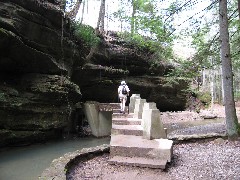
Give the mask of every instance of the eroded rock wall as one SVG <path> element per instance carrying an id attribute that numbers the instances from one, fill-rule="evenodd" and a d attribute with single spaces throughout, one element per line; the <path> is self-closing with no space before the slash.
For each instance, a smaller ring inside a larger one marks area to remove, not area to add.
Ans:
<path id="1" fill-rule="evenodd" d="M 60 7 L 60 1 L 56 0 L 40 1 L 42 0 L 2 0 L 0 3 L 0 96 L 0 146 L 44 141 L 57 135 L 70 124 L 70 117 L 76 103 L 81 100 L 81 94 L 79 86 L 71 81 L 71 77 L 73 66 L 76 61 L 81 61 L 79 49 L 69 38 L 68 30 L 68 22 L 64 17 Z"/>

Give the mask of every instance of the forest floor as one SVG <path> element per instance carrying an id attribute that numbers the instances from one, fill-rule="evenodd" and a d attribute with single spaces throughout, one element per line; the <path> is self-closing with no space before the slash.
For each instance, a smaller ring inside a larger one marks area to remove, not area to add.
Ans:
<path id="1" fill-rule="evenodd" d="M 86 162 L 82 162 L 73 167 L 67 177 L 68 180 L 122 180 L 144 180 L 148 179 L 155 180 L 183 180 L 187 179 L 192 180 L 192 179 L 211 180 L 223 179 L 240 180 L 240 140 L 232 141 L 220 138 L 211 139 L 201 139 L 193 141 L 186 141 L 174 144 L 172 161 L 168 164 L 165 170 L 157 169 L 133 167 L 129 166 L 112 165 L 108 164 L 109 154 L 105 154 L 101 156 L 98 156 Z M 225 118 L 224 106 L 215 104 L 211 109 L 203 110 L 199 113 L 186 111 L 180 112 L 164 112 L 161 117 L 164 124 L 171 123 L 191 122 L 204 119 L 200 115 L 213 114 L 221 118 Z M 209 129 L 210 131 L 219 130 L 219 128 L 225 128 L 224 122 L 221 122 L 223 126 L 219 126 L 219 123 L 212 123 L 208 126 L 204 126 L 205 129 Z M 240 103 L 236 103 L 237 116 L 240 118 Z M 190 130 L 194 132 L 194 127 Z M 198 131 L 197 127 L 195 131 Z"/>

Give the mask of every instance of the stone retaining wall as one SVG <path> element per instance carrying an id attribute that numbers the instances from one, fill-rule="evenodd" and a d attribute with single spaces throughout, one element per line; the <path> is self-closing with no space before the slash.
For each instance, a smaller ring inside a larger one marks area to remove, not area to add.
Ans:
<path id="1" fill-rule="evenodd" d="M 42 175 L 37 179 L 42 180 L 53 180 L 51 179 L 58 180 L 66 180 L 66 175 L 68 171 L 69 168 L 73 165 L 82 160 L 84 161 L 85 160 L 86 161 L 94 157 L 110 151 L 110 146 L 106 144 L 103 144 L 103 145 L 90 148 L 84 148 L 80 150 L 78 150 L 74 152 L 70 152 L 65 154 L 61 157 L 52 161 L 50 167 L 43 171 Z"/>

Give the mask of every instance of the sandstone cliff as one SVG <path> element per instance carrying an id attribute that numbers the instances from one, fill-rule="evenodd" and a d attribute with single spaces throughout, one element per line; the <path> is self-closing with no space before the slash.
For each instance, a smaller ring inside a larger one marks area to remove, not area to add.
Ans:
<path id="1" fill-rule="evenodd" d="M 70 122 L 70 116 L 75 104 L 81 100 L 81 93 L 79 87 L 71 81 L 72 68 L 75 62 L 80 59 L 80 54 L 76 45 L 69 39 L 68 34 L 67 23 L 59 6 L 59 2 L 55 0 L 44 1 L 32 0 L 3 0 L 0 3 L 0 75 L 0 146 L 10 144 L 30 142 L 37 142 L 55 136 L 57 131 L 62 131 Z"/>

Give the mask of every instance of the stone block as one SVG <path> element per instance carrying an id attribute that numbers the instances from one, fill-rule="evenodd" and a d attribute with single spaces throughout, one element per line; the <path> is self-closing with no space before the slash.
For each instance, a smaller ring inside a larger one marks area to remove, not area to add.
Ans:
<path id="1" fill-rule="evenodd" d="M 143 111 L 142 119 L 143 133 L 143 138 L 151 140 L 152 139 L 168 138 L 167 137 L 166 132 L 161 121 L 160 116 L 160 111 L 157 109 L 148 109 L 147 105 L 146 105 L 144 110 Z"/>
<path id="2" fill-rule="evenodd" d="M 126 135 L 142 136 L 143 136 L 143 130 L 141 125 L 113 125 L 112 128 L 111 133 L 115 135 L 119 134 Z"/>
<path id="3" fill-rule="evenodd" d="M 113 135 L 111 136 L 110 149 L 110 154 L 112 157 L 115 156 L 139 157 L 142 157 L 151 159 L 162 160 L 166 160 L 167 162 L 171 162 L 171 159 L 173 151 L 172 146 L 173 146 L 173 142 L 172 140 L 164 139 L 158 139 L 150 140 L 144 139 L 140 136 L 128 135 Z"/>
<path id="4" fill-rule="evenodd" d="M 145 125 L 144 124 L 145 121 L 150 121 L 149 117 L 145 116 L 147 115 L 146 111 L 147 112 L 146 110 L 155 109 L 157 109 L 156 104 L 157 103 L 151 102 L 145 102 L 143 106 L 143 111 L 141 124 L 144 128 Z"/>
<path id="5" fill-rule="evenodd" d="M 111 134 L 112 122 L 112 113 L 113 115 L 112 111 L 99 111 L 99 122 L 98 133 L 98 137 L 109 136 Z"/>
<path id="6" fill-rule="evenodd" d="M 86 102 L 84 105 L 84 112 L 85 114 L 91 129 L 93 135 L 97 137 L 101 137 L 108 136 L 111 134 L 112 122 L 112 116 L 113 112 L 111 111 L 100 111 L 99 108 L 100 103 L 96 102 Z"/>
<path id="7" fill-rule="evenodd" d="M 129 109 L 129 113 L 134 113 L 136 99 L 140 99 L 140 94 L 132 94 L 132 96 L 130 98 Z"/>
<path id="8" fill-rule="evenodd" d="M 157 103 L 151 102 L 146 102 L 145 104 L 144 102 L 143 110 L 148 109 L 157 109 L 156 104 Z"/>
<path id="9" fill-rule="evenodd" d="M 111 164 L 116 164 L 123 165 L 134 166 L 143 167 L 159 169 L 165 169 L 167 162 L 166 160 L 153 159 L 142 157 L 131 157 L 117 156 L 113 156 L 108 162 Z"/>
<path id="10" fill-rule="evenodd" d="M 135 104 L 134 114 L 134 118 L 142 119 L 143 107 L 143 106 L 146 101 L 146 99 L 141 99 L 137 98 Z"/>

